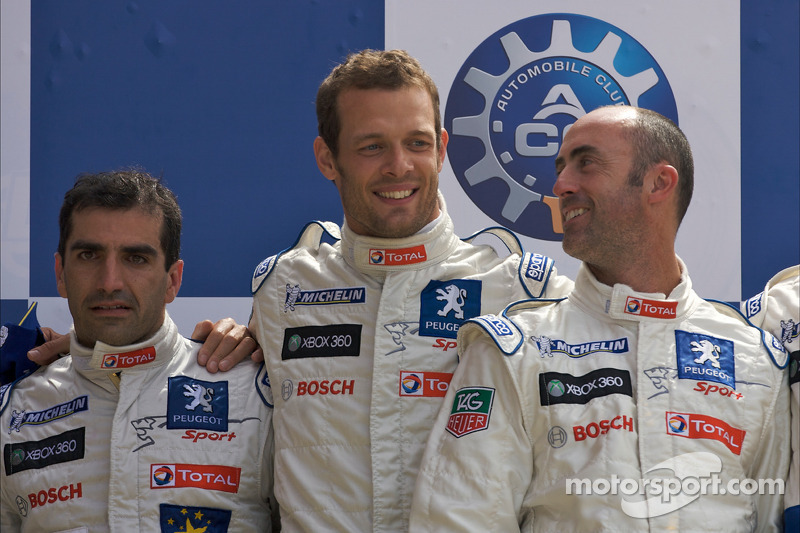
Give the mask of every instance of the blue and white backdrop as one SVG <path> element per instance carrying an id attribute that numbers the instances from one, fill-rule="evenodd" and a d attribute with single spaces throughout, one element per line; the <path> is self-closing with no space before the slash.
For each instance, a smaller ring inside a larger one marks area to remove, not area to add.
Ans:
<path id="1" fill-rule="evenodd" d="M 291 245 L 304 222 L 314 219 L 342 220 L 336 188 L 319 175 L 311 150 L 316 131 L 314 99 L 318 83 L 348 51 L 366 48 L 404 48 L 420 59 L 441 90 L 443 123 L 452 136 L 440 184 L 460 235 L 466 236 L 487 225 L 505 225 L 518 232 L 526 248 L 555 256 L 561 272 L 574 276 L 578 263 L 560 251 L 560 229 L 552 214 L 553 160 L 564 132 L 575 119 L 598 105 L 620 103 L 652 108 L 676 120 L 691 140 L 696 160 L 696 193 L 676 243 L 702 296 L 736 302 L 757 293 L 774 273 L 799 261 L 798 2 L 794 0 L 737 1 L 545 0 L 307 0 L 288 2 L 273 0 L 117 0 L 4 0 L 2 7 L 2 166 L 0 323 L 21 318 L 31 301 L 38 301 L 38 321 L 65 332 L 71 322 L 65 301 L 57 296 L 53 271 L 58 206 L 77 174 L 136 165 L 162 177 L 177 194 L 186 218 L 182 254 L 187 266 L 179 299 L 168 308 L 186 335 L 200 318 L 231 316 L 244 323 L 249 315 L 249 277 L 261 259 Z"/>

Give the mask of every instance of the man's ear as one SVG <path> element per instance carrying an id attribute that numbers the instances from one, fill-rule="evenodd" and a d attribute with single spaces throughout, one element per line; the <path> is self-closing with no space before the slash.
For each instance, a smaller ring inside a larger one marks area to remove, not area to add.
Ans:
<path id="1" fill-rule="evenodd" d="M 168 282 L 165 294 L 165 304 L 171 303 L 176 298 L 182 282 L 182 277 L 184 262 L 181 260 L 177 260 L 170 268 L 167 273 L 168 277 Z"/>
<path id="2" fill-rule="evenodd" d="M 65 282 L 64 271 L 63 259 L 57 251 L 54 255 L 55 263 L 54 269 L 55 271 L 57 285 L 57 289 L 60 296 L 64 298 L 67 298 L 66 286 Z"/>
<path id="3" fill-rule="evenodd" d="M 338 176 L 338 172 L 335 163 L 335 158 L 325 141 L 319 136 L 315 138 L 313 146 L 317 165 L 321 173 L 328 179 L 334 182 Z"/>
<path id="4" fill-rule="evenodd" d="M 679 176 L 677 170 L 672 166 L 666 163 L 660 163 L 653 168 L 650 173 L 650 178 L 646 184 L 649 188 L 648 201 L 652 204 L 663 202 L 673 197 L 676 193 Z"/>
<path id="5" fill-rule="evenodd" d="M 446 148 L 448 143 L 449 137 L 447 132 L 443 127 L 441 130 L 441 140 L 439 150 L 438 159 L 439 157 L 438 166 L 438 172 L 442 172 L 443 164 L 446 154 Z"/>

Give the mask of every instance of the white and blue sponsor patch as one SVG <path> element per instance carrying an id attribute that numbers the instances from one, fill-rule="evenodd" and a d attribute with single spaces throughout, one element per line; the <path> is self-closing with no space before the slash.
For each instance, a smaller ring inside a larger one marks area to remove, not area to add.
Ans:
<path id="1" fill-rule="evenodd" d="M 734 345 L 733 341 L 706 335 L 675 330 L 678 379 L 691 379 L 701 381 L 712 381 L 723 384 L 735 390 L 735 376 Z"/>
<path id="2" fill-rule="evenodd" d="M 30 412 L 13 410 L 8 433 L 15 431 L 19 432 L 21 427 L 25 425 L 40 425 L 45 424 L 68 417 L 76 413 L 88 410 L 88 396 L 84 395 L 67 402 L 62 403 L 43 410 Z"/>
<path id="3" fill-rule="evenodd" d="M 539 282 L 543 282 L 547 279 L 553 260 L 546 256 L 536 253 L 527 255 L 528 260 L 525 269 L 525 276 Z"/>
<path id="4" fill-rule="evenodd" d="M 453 279 L 445 281 L 431 280 L 420 295 L 420 321 L 419 335 L 431 337 L 456 338 L 458 330 L 465 320 L 475 317 L 480 315 L 482 281 L 476 280 Z"/>
<path id="5" fill-rule="evenodd" d="M 749 319 L 756 315 L 762 310 L 762 306 L 763 292 L 750 298 L 744 302 L 742 306 L 745 316 Z"/>
<path id="6" fill-rule="evenodd" d="M 499 337 L 510 336 L 514 334 L 514 331 L 508 322 L 500 317 L 493 315 L 484 315 L 475 318 L 474 321 L 481 323 L 495 336 Z"/>
<path id="7" fill-rule="evenodd" d="M 169 377 L 168 384 L 167 429 L 203 429 L 223 432 L 228 430 L 229 397 L 227 381 L 210 382 L 191 378 L 186 376 Z"/>

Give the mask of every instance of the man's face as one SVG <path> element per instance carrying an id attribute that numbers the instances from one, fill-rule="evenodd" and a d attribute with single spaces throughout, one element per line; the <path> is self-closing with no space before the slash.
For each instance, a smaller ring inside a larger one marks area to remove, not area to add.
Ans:
<path id="1" fill-rule="evenodd" d="M 152 336 L 162 324 L 165 316 L 165 305 L 174 299 L 181 284 L 183 261 L 178 261 L 165 271 L 165 258 L 160 242 L 162 216 L 155 216 L 138 208 L 126 210 L 113 210 L 101 208 L 89 208 L 72 213 L 72 231 L 65 245 L 64 258 L 57 253 L 54 261 L 59 294 L 67 299 L 79 343 L 92 348 L 97 340 L 111 345 L 120 346 L 138 343 Z"/>
<path id="2" fill-rule="evenodd" d="M 320 169 L 326 177 L 334 182 L 339 191 L 348 225 L 357 234 L 388 238 L 399 238 L 414 234 L 438 216 L 438 174 L 441 170 L 447 141 L 447 134 L 443 130 L 441 150 L 436 147 L 437 132 L 434 127 L 433 105 L 429 94 L 421 88 L 412 87 L 395 90 L 373 89 L 366 90 L 350 89 L 338 95 L 337 106 L 341 123 L 338 157 L 334 158 L 320 137 L 315 142 L 315 152 Z"/>
<path id="3" fill-rule="evenodd" d="M 630 142 L 624 137 L 619 118 L 630 117 L 631 109 L 614 108 L 595 111 L 576 121 L 566 134 L 556 161 L 557 180 L 553 190 L 559 198 L 564 229 L 563 248 L 566 253 L 590 264 L 601 267 L 613 266 L 635 252 L 646 231 L 644 215 L 645 200 L 642 186 L 633 187 L 627 183 L 632 164 L 633 150 Z"/>

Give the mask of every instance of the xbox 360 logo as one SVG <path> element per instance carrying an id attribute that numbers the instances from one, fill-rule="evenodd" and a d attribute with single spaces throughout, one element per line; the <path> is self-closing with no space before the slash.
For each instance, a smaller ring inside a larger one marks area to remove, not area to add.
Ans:
<path id="1" fill-rule="evenodd" d="M 513 22 L 489 36 L 473 50 L 456 75 L 447 98 L 444 127 L 451 133 L 447 153 L 456 178 L 473 203 L 497 223 L 524 235 L 543 240 L 560 241 L 563 233 L 557 199 L 552 192 L 555 181 L 555 161 L 565 133 L 578 118 L 602 105 L 633 105 L 654 110 L 677 122 L 677 105 L 666 75 L 644 46 L 622 30 L 604 21 L 583 15 L 557 13 L 533 16 Z"/>
<path id="2" fill-rule="evenodd" d="M 11 462 L 12 466 L 16 466 L 20 464 L 25 458 L 25 451 L 22 449 L 14 449 L 11 453 Z"/>
<path id="3" fill-rule="evenodd" d="M 558 397 L 562 396 L 565 392 L 565 385 L 559 380 L 555 379 L 548 382 L 548 392 L 551 396 Z"/>
<path id="4" fill-rule="evenodd" d="M 296 334 L 291 336 L 288 342 L 288 347 L 289 351 L 294 352 L 300 347 L 302 343 L 302 338 Z"/>

